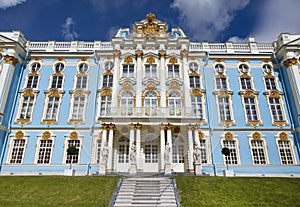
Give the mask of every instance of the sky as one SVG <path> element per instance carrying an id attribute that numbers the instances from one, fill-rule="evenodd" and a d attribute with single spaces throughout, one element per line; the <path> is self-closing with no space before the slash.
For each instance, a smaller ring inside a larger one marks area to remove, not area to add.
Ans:
<path id="1" fill-rule="evenodd" d="M 31 41 L 46 41 L 50 40 L 63 41 L 79 40 L 82 41 L 109 41 L 116 33 L 119 28 L 132 28 L 133 23 L 144 19 L 147 13 L 154 13 L 158 20 L 168 23 L 170 29 L 180 27 L 192 42 L 201 42 L 205 41 L 214 42 L 224 42 L 228 41 L 237 42 L 244 42 L 250 36 L 254 36 L 257 42 L 271 42 L 275 41 L 280 33 L 300 34 L 300 17 L 299 13 L 300 5 L 300 0 L 0 0 L 0 32 L 6 32 L 16 30 L 21 31 L 25 36 L 25 38 Z"/>

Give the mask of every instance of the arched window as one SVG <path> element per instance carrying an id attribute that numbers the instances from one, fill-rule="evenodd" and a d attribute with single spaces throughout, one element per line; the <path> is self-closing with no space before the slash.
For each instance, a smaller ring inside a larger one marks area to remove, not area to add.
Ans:
<path id="1" fill-rule="evenodd" d="M 181 96 L 179 92 L 175 91 L 174 91 L 170 93 L 168 99 L 169 115 L 178 116 L 182 115 L 181 114 L 181 107 L 182 109 L 181 102 Z"/>
<path id="2" fill-rule="evenodd" d="M 121 96 L 120 104 L 121 112 L 122 115 L 133 115 L 134 102 L 133 93 L 129 91 L 124 91 Z"/>
<path id="3" fill-rule="evenodd" d="M 147 93 L 146 91 L 144 103 L 145 111 L 145 115 L 149 116 L 153 115 L 157 115 L 157 109 L 158 103 L 157 94 L 153 91 L 148 91 Z"/>

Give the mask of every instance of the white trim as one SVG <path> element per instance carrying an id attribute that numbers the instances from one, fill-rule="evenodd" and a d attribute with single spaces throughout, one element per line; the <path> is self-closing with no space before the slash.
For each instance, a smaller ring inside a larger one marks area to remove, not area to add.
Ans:
<path id="1" fill-rule="evenodd" d="M 63 149 L 63 160 L 62 164 L 68 165 L 70 163 L 66 163 L 67 157 L 68 141 L 71 140 L 78 140 L 80 141 L 80 145 L 78 149 L 79 149 L 78 156 L 78 163 L 74 164 L 76 163 L 73 164 L 72 162 L 72 165 L 78 165 L 80 164 L 81 152 L 83 144 L 82 141 L 83 143 L 83 136 L 79 136 L 78 134 L 78 139 L 72 139 L 68 136 L 65 136 L 64 144 Z"/>
<path id="2" fill-rule="evenodd" d="M 227 164 L 233 166 L 239 165 L 241 164 L 240 153 L 239 151 L 240 147 L 239 143 L 238 136 L 233 134 L 233 139 L 229 140 L 226 140 L 225 138 L 225 134 L 224 134 L 219 138 L 221 139 L 220 144 L 221 144 L 221 148 L 222 150 L 225 146 L 224 145 L 224 141 L 233 141 L 235 142 L 235 146 L 236 154 L 237 164 Z M 225 155 L 222 155 L 223 161 L 223 162 L 226 166 L 226 162 Z"/>
<path id="3" fill-rule="evenodd" d="M 253 132 L 252 134 L 248 136 L 248 142 L 251 155 L 252 163 L 254 165 L 258 166 L 262 165 L 266 165 L 270 164 L 269 159 L 268 153 L 268 149 L 266 141 L 266 138 L 263 134 L 262 137 L 258 140 L 261 140 L 263 144 L 263 148 L 265 156 L 265 159 L 266 163 L 264 164 L 255 164 L 254 161 L 253 153 L 252 148 L 251 141 L 256 139 L 253 138 Z"/>
<path id="4" fill-rule="evenodd" d="M 25 155 L 28 142 L 29 137 L 30 136 L 26 135 L 22 138 L 14 138 L 16 137 L 12 135 L 11 137 L 10 135 L 10 139 L 8 147 L 8 154 L 7 158 L 6 163 L 10 165 L 19 165 L 23 164 Z M 22 158 L 21 163 L 10 163 L 10 161 L 12 157 L 13 148 L 14 140 L 25 140 L 24 148 Z"/>
<path id="5" fill-rule="evenodd" d="M 49 165 L 52 163 L 53 149 L 54 151 L 55 139 L 56 137 L 52 135 L 51 137 L 46 139 L 42 138 L 41 134 L 40 136 L 37 137 L 36 148 L 35 156 L 34 160 L 34 164 L 39 165 Z M 40 143 L 41 140 L 52 140 L 52 144 L 50 156 L 49 161 L 49 163 L 37 163 L 38 159 L 39 159 Z"/>
<path id="6" fill-rule="evenodd" d="M 280 134 L 280 133 L 275 136 L 276 144 L 277 149 L 281 165 L 297 165 L 297 161 L 295 156 L 294 145 L 292 138 L 289 135 L 287 139 L 288 140 L 284 140 L 279 137 L 279 134 Z M 292 158 L 293 164 L 283 164 L 282 162 L 282 158 L 280 154 L 278 141 L 280 141 L 280 140 L 284 141 L 288 141 L 290 145 L 291 154 Z"/>

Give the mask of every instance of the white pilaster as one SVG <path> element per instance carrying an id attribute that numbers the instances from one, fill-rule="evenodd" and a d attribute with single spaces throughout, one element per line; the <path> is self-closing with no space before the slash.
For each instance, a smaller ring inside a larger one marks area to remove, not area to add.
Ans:
<path id="1" fill-rule="evenodd" d="M 163 50 L 159 52 L 160 56 L 160 65 L 159 74 L 158 72 L 160 79 L 160 98 L 161 96 L 160 106 L 161 108 L 165 108 L 166 106 L 166 75 L 165 62 L 165 58 L 166 52 Z"/>
<path id="2" fill-rule="evenodd" d="M 143 74 L 142 57 L 142 51 L 138 50 L 139 51 L 136 51 L 137 62 L 136 75 L 136 107 L 138 108 L 142 107 L 142 86 Z"/>
<path id="3" fill-rule="evenodd" d="M 140 157 L 141 151 L 141 134 L 142 124 L 137 123 L 136 126 L 136 152 L 137 168 L 138 170 L 142 170 L 140 169 L 141 155 Z"/>
<path id="4" fill-rule="evenodd" d="M 119 50 L 115 50 L 114 53 L 114 63 L 113 76 L 112 98 L 112 111 L 115 112 L 118 106 L 118 81 L 120 78 L 120 68 L 119 66 L 120 52 Z"/>
<path id="5" fill-rule="evenodd" d="M 112 170 L 112 165 L 113 149 L 113 143 L 114 129 L 115 125 L 114 124 L 110 124 L 109 127 L 109 132 L 108 147 L 109 152 L 108 154 L 107 169 L 107 170 L 111 172 Z"/>
<path id="6" fill-rule="evenodd" d="M 200 146 L 199 135 L 199 127 L 200 126 L 196 125 L 194 127 L 194 141 L 197 146 Z"/>
<path id="7" fill-rule="evenodd" d="M 172 156 L 173 156 L 172 151 L 172 130 L 171 132 L 172 128 L 172 125 L 168 123 L 168 125 L 166 125 L 167 131 L 167 143 L 169 144 L 170 150 L 170 155 L 169 159 L 170 159 L 169 161 L 172 167 L 172 159 L 173 161 Z"/>
<path id="8" fill-rule="evenodd" d="M 189 160 L 188 167 L 189 171 L 193 170 L 193 144 L 194 146 L 193 139 L 193 130 L 192 132 L 193 127 L 190 125 L 187 126 L 188 132 L 188 147 L 189 155 L 188 153 Z"/>
<path id="9" fill-rule="evenodd" d="M 182 71 L 184 82 L 185 84 L 183 85 L 184 89 L 184 94 L 185 96 L 184 101 L 184 105 L 185 103 L 183 110 L 184 108 L 184 113 L 191 108 L 191 100 L 190 93 L 189 88 L 190 90 L 189 79 L 189 70 L 187 58 L 188 56 L 188 52 L 185 50 L 181 52 L 182 60 Z"/>
<path id="10" fill-rule="evenodd" d="M 101 147 L 101 153 L 100 160 L 100 164 L 104 162 L 102 161 L 103 159 L 102 154 L 103 150 L 106 145 L 107 141 L 107 129 L 108 125 L 106 124 L 102 124 L 102 132 Z"/>
<path id="11" fill-rule="evenodd" d="M 164 157 L 165 145 L 166 145 L 165 142 L 165 127 L 162 123 L 160 126 L 160 171 L 163 172 L 165 167 Z"/>

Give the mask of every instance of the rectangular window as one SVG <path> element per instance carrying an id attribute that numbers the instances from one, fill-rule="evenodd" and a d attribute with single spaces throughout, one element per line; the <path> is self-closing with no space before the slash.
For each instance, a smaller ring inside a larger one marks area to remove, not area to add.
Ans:
<path id="1" fill-rule="evenodd" d="M 251 147 L 253 162 L 255 164 L 267 164 L 266 159 L 265 151 L 264 142 L 263 140 L 251 140 Z"/>
<path id="2" fill-rule="evenodd" d="M 179 77 L 179 65 L 168 65 L 168 78 L 175 78 Z"/>
<path id="3" fill-rule="evenodd" d="M 54 76 L 53 75 L 52 80 L 51 88 L 55 88 L 60 89 L 62 88 L 62 84 L 63 76 Z"/>
<path id="4" fill-rule="evenodd" d="M 157 70 L 156 65 L 145 65 L 145 77 L 153 78 L 157 77 Z"/>
<path id="5" fill-rule="evenodd" d="M 225 77 L 217 77 L 216 80 L 216 86 L 217 90 L 222 89 L 227 89 L 227 78 Z"/>
<path id="6" fill-rule="evenodd" d="M 103 78 L 103 85 L 101 86 L 106 87 L 112 87 L 113 85 L 113 75 L 104 75 Z"/>
<path id="7" fill-rule="evenodd" d="M 30 96 L 28 97 L 24 97 L 22 98 L 21 107 L 19 118 L 20 119 L 30 119 L 32 115 L 33 107 L 33 105 L 35 97 L 34 96 Z"/>
<path id="8" fill-rule="evenodd" d="M 268 90 L 276 90 L 277 89 L 275 81 L 275 78 L 273 77 L 269 78 L 265 78 L 265 83 L 267 91 Z"/>
<path id="9" fill-rule="evenodd" d="M 207 144 L 206 139 L 200 139 L 199 141 L 200 145 L 199 148 L 200 146 L 201 158 L 201 162 L 202 164 L 206 164 L 208 163 L 207 156 Z"/>
<path id="10" fill-rule="evenodd" d="M 154 145 L 148 144 L 146 145 L 145 146 L 145 163 L 157 163 L 158 161 L 158 145 L 152 144 Z"/>
<path id="11" fill-rule="evenodd" d="M 127 144 L 120 144 L 119 147 L 119 154 L 118 159 L 119 157 L 118 162 L 121 163 L 128 163 L 129 161 L 129 145 Z"/>
<path id="12" fill-rule="evenodd" d="M 25 146 L 26 140 L 24 139 L 14 139 L 12 144 L 12 148 L 10 160 L 9 164 L 20 164 L 22 163 L 25 151 Z"/>
<path id="13" fill-rule="evenodd" d="M 111 114 L 111 96 L 101 96 L 100 111 L 100 116 L 110 116 Z"/>
<path id="14" fill-rule="evenodd" d="M 79 162 L 79 153 L 76 155 L 70 155 L 66 152 L 67 155 L 66 164 L 78 164 Z M 77 140 L 68 140 L 68 146 L 66 150 L 70 147 L 72 146 L 77 148 L 78 152 L 80 152 L 80 140 L 76 139 Z"/>
<path id="15" fill-rule="evenodd" d="M 220 119 L 221 121 L 232 120 L 231 117 L 230 107 L 229 102 L 229 98 L 227 97 L 218 97 L 218 101 L 219 109 Z"/>
<path id="16" fill-rule="evenodd" d="M 190 83 L 190 87 L 193 88 L 200 88 L 200 77 L 198 76 L 191 76 L 189 77 Z"/>
<path id="17" fill-rule="evenodd" d="M 87 87 L 87 76 L 78 76 L 77 78 L 76 85 L 76 89 L 86 89 Z"/>
<path id="18" fill-rule="evenodd" d="M 172 148 L 173 159 L 173 163 L 184 163 L 184 146 L 182 145 L 173 145 Z"/>
<path id="19" fill-rule="evenodd" d="M 101 142 L 102 144 L 101 139 L 98 139 L 96 145 L 96 163 L 99 164 L 100 163 L 101 155 Z"/>
<path id="20" fill-rule="evenodd" d="M 274 122 L 275 121 L 283 121 L 284 119 L 283 113 L 281 105 L 280 100 L 279 98 L 269 98 L 269 102 L 272 116 Z"/>
<path id="21" fill-rule="evenodd" d="M 242 91 L 243 90 L 252 89 L 251 78 L 250 77 L 246 77 L 244 78 L 240 78 L 241 84 Z"/>
<path id="22" fill-rule="evenodd" d="M 134 65 L 123 65 L 123 77 L 130 77 L 128 78 L 133 77 L 134 77 Z"/>
<path id="23" fill-rule="evenodd" d="M 225 164 L 238 164 L 238 160 L 237 151 L 236 141 L 234 140 L 224 140 L 223 143 L 223 147 L 225 147 L 229 149 L 230 151 L 230 155 L 227 156 L 223 156 L 225 157 Z"/>
<path id="24" fill-rule="evenodd" d="M 48 97 L 47 107 L 46 110 L 45 119 L 56 120 L 58 115 L 58 111 L 59 103 L 60 98 L 58 97 Z"/>
<path id="25" fill-rule="evenodd" d="M 247 121 L 254 121 L 258 120 L 257 110 L 256 103 L 256 99 L 252 97 L 246 97 L 248 98 L 244 98 L 245 110 L 247 118 Z"/>
<path id="26" fill-rule="evenodd" d="M 191 96 L 192 108 L 194 111 L 194 115 L 200 118 L 201 119 L 203 119 L 203 109 L 202 100 L 202 96 Z"/>
<path id="27" fill-rule="evenodd" d="M 37 164 L 49 164 L 50 162 L 52 150 L 53 144 L 53 140 L 49 139 L 41 139 L 38 146 L 38 157 Z"/>
<path id="28" fill-rule="evenodd" d="M 285 165 L 294 164 L 293 154 L 292 151 L 291 142 L 288 140 L 278 140 L 278 149 L 281 161 L 281 164 Z"/>
<path id="29" fill-rule="evenodd" d="M 79 120 L 83 120 L 84 116 L 85 102 L 85 97 L 74 97 L 73 108 L 72 107 L 73 111 L 72 109 L 71 119 Z"/>
<path id="30" fill-rule="evenodd" d="M 26 87 L 26 88 L 30 88 L 35 89 L 37 88 L 38 76 L 36 76 L 30 75 L 32 76 L 28 76 Z"/>

